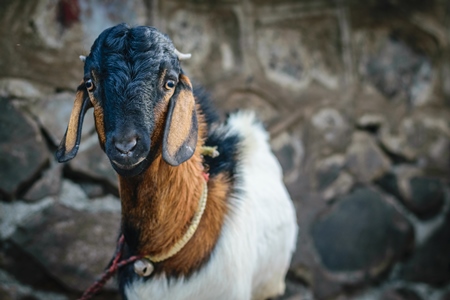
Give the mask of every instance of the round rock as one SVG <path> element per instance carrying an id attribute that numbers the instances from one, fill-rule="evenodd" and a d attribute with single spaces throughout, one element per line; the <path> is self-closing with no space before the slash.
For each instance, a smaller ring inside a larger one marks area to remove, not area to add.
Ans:
<path id="1" fill-rule="evenodd" d="M 442 208 L 444 203 L 445 194 L 444 193 L 444 187 L 441 180 L 435 178 L 425 177 L 414 177 L 409 180 L 409 184 L 410 196 L 405 199 L 405 205 L 411 210 L 419 217 L 424 219 L 435 216 Z"/>
<path id="2" fill-rule="evenodd" d="M 375 182 L 387 192 L 393 195 L 402 201 L 406 207 L 418 217 L 422 219 L 428 219 L 434 217 L 442 210 L 444 203 L 445 195 L 443 182 L 437 178 L 423 176 L 421 170 L 411 167 L 402 166 L 395 169 L 394 172 L 389 172 Z"/>
<path id="3" fill-rule="evenodd" d="M 331 208 L 326 211 L 312 224 L 312 239 L 323 266 L 332 273 L 344 274 L 341 280 L 354 280 L 377 276 L 385 270 L 409 248 L 413 234 L 412 227 L 408 220 L 403 216 L 376 190 L 369 188 L 359 188 L 338 200 Z M 347 278 L 345 274 L 351 275 Z"/>
<path id="4" fill-rule="evenodd" d="M 445 221 L 430 237 L 423 245 L 416 250 L 411 258 L 400 271 L 400 277 L 408 281 L 424 283 L 439 287 L 450 284 L 450 213 L 447 213 Z"/>
<path id="5" fill-rule="evenodd" d="M 346 166 L 350 172 L 354 175 L 357 180 L 361 182 L 369 182 L 379 178 L 391 168 L 391 163 L 389 159 L 381 150 L 370 135 L 364 132 L 355 132 L 353 135 L 351 144 L 347 151 L 347 155 Z"/>

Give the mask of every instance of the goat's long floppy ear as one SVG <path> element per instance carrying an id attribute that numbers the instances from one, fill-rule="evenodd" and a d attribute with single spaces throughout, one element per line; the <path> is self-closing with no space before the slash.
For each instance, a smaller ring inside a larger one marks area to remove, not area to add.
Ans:
<path id="1" fill-rule="evenodd" d="M 60 162 L 65 162 L 73 158 L 77 154 L 80 142 L 81 136 L 82 127 L 84 116 L 87 110 L 92 107 L 92 105 L 83 82 L 78 88 L 77 91 L 68 126 L 65 134 L 55 154 L 56 159 Z"/>
<path id="2" fill-rule="evenodd" d="M 169 164 L 173 166 L 177 166 L 190 158 L 194 153 L 197 144 L 198 126 L 195 104 L 195 102 L 192 90 L 192 86 L 187 76 L 181 75 L 175 91 L 170 100 L 164 132 L 162 150 L 163 159 Z"/>

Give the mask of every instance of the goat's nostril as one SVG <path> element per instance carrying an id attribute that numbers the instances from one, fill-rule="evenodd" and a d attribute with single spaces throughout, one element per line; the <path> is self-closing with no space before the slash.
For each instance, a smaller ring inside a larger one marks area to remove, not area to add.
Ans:
<path id="1" fill-rule="evenodd" d="M 124 154 L 128 153 L 133 150 L 136 146 L 137 142 L 137 139 L 136 138 L 132 138 L 132 139 L 120 141 L 116 141 L 115 144 L 115 148 L 120 152 Z"/>

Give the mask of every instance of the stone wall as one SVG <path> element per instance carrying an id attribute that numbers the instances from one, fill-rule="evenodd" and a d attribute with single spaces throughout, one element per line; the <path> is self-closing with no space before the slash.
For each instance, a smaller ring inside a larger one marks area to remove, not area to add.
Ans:
<path id="1" fill-rule="evenodd" d="M 170 35 L 179 50 L 194 55 L 183 65 L 187 74 L 210 91 L 222 112 L 240 108 L 255 108 L 271 134 L 272 146 L 284 169 L 285 181 L 296 206 L 300 229 L 297 248 L 288 277 L 288 289 L 283 299 L 396 299 L 449 300 L 450 295 L 450 4 L 447 0 L 311 1 L 226 0 L 220 1 L 94 0 L 2 0 L 0 7 L 0 299 L 75 299 L 99 275 L 113 253 L 120 217 L 116 177 L 98 144 L 91 115 L 86 118 L 81 148 L 77 157 L 65 165 L 55 163 L 53 153 L 66 128 L 76 87 L 82 76 L 82 65 L 77 56 L 88 53 L 90 45 L 102 30 L 119 22 L 154 25 Z M 114 283 L 110 283 L 98 299 L 118 299 Z"/>

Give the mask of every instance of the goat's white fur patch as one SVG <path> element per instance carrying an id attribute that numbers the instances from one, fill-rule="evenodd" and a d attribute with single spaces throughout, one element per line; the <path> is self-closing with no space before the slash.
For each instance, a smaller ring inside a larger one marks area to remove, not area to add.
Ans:
<path id="1" fill-rule="evenodd" d="M 218 242 L 207 264 L 188 279 L 168 280 L 165 276 L 153 278 L 145 282 L 141 279 L 127 286 L 125 290 L 128 300 L 158 299 L 179 300 L 187 299 L 206 300 L 239 300 L 264 299 L 282 294 L 284 290 L 284 280 L 296 242 L 297 227 L 294 207 L 282 181 L 282 173 L 280 165 L 271 151 L 268 142 L 268 134 L 256 120 L 254 114 L 249 112 L 239 112 L 230 116 L 228 123 L 217 128 L 224 136 L 237 133 L 242 137 L 239 169 L 239 173 L 242 177 L 238 179 L 239 189 L 243 191 L 230 201 L 231 208 L 228 214 Z"/>

